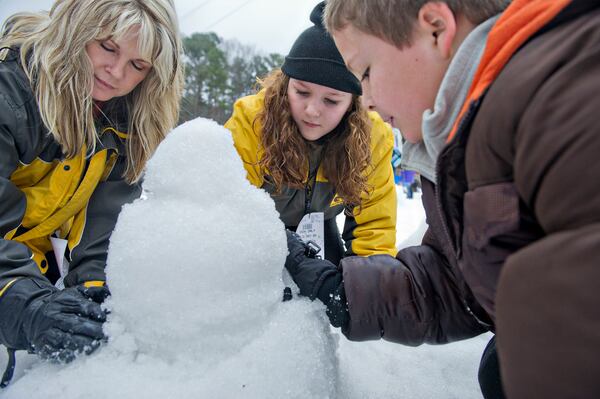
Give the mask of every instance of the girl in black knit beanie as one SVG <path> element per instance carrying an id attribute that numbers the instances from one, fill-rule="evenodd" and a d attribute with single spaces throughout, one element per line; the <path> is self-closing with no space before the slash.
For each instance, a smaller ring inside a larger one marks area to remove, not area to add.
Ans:
<path id="1" fill-rule="evenodd" d="M 303 32 L 294 43 L 281 69 L 274 71 L 260 82 L 262 89 L 256 94 L 237 100 L 232 116 L 225 126 L 232 131 L 235 146 L 244 163 L 249 181 L 269 192 L 286 227 L 297 232 L 305 239 L 311 239 L 324 249 L 321 254 L 336 265 L 343 256 L 383 254 L 395 256 L 396 218 L 396 194 L 391 163 L 393 136 L 391 129 L 377 114 L 367 112 L 360 103 L 361 83 L 347 68 L 332 39 L 322 26 L 323 1 L 311 12 L 311 21 L 315 24 Z M 346 216 L 342 242 L 335 218 L 343 210 Z"/>

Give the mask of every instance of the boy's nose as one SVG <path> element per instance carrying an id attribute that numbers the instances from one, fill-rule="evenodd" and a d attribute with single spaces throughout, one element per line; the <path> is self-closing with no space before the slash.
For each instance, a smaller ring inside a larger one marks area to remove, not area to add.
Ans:
<path id="1" fill-rule="evenodd" d="M 361 97 L 361 101 L 363 106 L 371 111 L 375 111 L 375 104 L 369 91 L 367 85 L 363 83 L 362 86 L 363 93 Z"/>
<path id="2" fill-rule="evenodd" d="M 370 97 L 361 96 L 361 100 L 363 107 L 367 108 L 369 111 L 373 111 L 375 110 L 375 106 Z"/>

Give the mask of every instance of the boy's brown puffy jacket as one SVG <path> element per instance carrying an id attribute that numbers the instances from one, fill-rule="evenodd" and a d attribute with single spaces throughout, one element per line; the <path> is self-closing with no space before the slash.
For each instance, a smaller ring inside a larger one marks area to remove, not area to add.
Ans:
<path id="1" fill-rule="evenodd" d="M 447 145 L 438 160 L 438 185 L 435 190 L 426 182 L 423 196 L 430 228 L 422 246 L 408 248 L 391 257 L 351 258 L 341 261 L 351 321 L 346 332 L 351 340 L 382 337 L 401 343 L 443 342 L 479 334 L 489 321 L 497 336 L 503 382 L 508 398 L 600 397 L 600 192 L 600 133 L 597 116 L 600 106 L 600 0 L 514 0 L 489 34 L 487 47 L 467 99 Z M 468 313 L 473 312 L 482 323 L 469 322 Z"/>

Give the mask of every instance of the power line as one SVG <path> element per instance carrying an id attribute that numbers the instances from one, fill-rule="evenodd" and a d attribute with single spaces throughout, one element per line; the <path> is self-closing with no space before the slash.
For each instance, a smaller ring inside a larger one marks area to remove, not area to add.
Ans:
<path id="1" fill-rule="evenodd" d="M 194 13 L 207 4 L 213 0 L 206 0 L 200 4 L 192 9 L 193 10 L 188 11 L 181 19 L 185 19 L 189 17 Z"/>
<path id="2" fill-rule="evenodd" d="M 238 7 L 225 15 L 207 27 L 202 30 L 207 31 L 227 18 L 236 13 L 244 7 L 250 3 L 254 1 L 255 0 L 248 0 L 242 4 Z"/>

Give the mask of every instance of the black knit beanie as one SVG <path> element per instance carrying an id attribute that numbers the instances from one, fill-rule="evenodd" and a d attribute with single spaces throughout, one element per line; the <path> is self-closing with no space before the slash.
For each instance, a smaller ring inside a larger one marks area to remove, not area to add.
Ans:
<path id="1" fill-rule="evenodd" d="M 311 13 L 310 20 L 315 24 L 301 33 L 294 43 L 282 66 L 282 71 L 287 75 L 296 79 L 310 82 L 353 94 L 362 95 L 361 83 L 346 67 L 342 57 L 337 49 L 333 40 L 323 26 L 322 17 L 325 1 L 316 6 Z"/>

